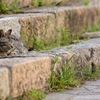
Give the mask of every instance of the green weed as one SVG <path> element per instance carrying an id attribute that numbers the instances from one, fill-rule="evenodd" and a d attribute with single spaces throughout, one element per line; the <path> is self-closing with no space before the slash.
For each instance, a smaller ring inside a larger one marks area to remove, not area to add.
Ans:
<path id="1" fill-rule="evenodd" d="M 28 41 L 27 45 L 31 44 L 31 49 L 34 50 L 41 51 L 39 50 L 44 50 L 45 48 L 43 40 L 40 39 L 33 30 L 32 18 L 30 18 L 30 24 L 31 34 L 33 34 L 28 37 Z"/>
<path id="2" fill-rule="evenodd" d="M 69 30 L 63 28 L 58 31 L 59 33 L 60 31 L 61 36 L 59 44 L 61 46 L 69 45 L 73 43 L 73 40 L 79 40 L 80 36 L 75 34 L 70 34 Z"/>
<path id="3" fill-rule="evenodd" d="M 1 14 L 4 13 L 2 14 L 8 13 L 6 14 L 12 13 L 16 13 L 20 12 L 21 8 L 20 10 L 20 6 L 18 0 L 14 0 L 9 6 L 3 1 L 0 2 L 0 14 Z"/>
<path id="4" fill-rule="evenodd" d="M 54 63 L 55 65 L 58 61 L 58 56 L 55 55 L 54 59 Z"/>
<path id="5" fill-rule="evenodd" d="M 18 1 L 19 0 L 13 0 L 13 1 L 10 5 L 10 6 L 9 10 L 13 13 L 19 13 L 21 10 L 20 5 Z"/>
<path id="6" fill-rule="evenodd" d="M 33 50 L 38 50 L 39 51 L 45 49 L 45 47 L 42 40 L 41 40 L 37 37 L 35 37 L 33 41 Z"/>
<path id="7" fill-rule="evenodd" d="M 98 67 L 96 65 L 96 68 L 94 72 L 92 70 L 88 65 L 84 71 L 82 71 L 82 74 L 83 78 L 82 79 L 84 80 L 97 79 L 99 76 L 100 71 Z"/>
<path id="8" fill-rule="evenodd" d="M 45 98 L 46 95 L 43 93 L 39 92 L 35 89 L 33 89 L 29 91 L 24 93 L 23 95 L 18 97 L 16 100 L 43 100 L 41 99 Z"/>
<path id="9" fill-rule="evenodd" d="M 10 13 L 9 8 L 8 8 L 6 3 L 4 1 L 0 1 L 0 14 L 3 13 Z"/>
<path id="10" fill-rule="evenodd" d="M 68 60 L 66 63 L 65 65 L 64 63 L 64 67 L 63 65 L 59 71 L 55 71 L 53 70 L 49 79 L 48 78 L 49 88 L 50 91 L 55 90 L 60 90 L 67 89 L 67 88 L 75 86 L 79 84 L 77 79 L 76 78 L 74 70 L 75 69 L 71 66 L 69 66 L 69 62 L 70 62 L 73 56 L 69 59 Z M 57 60 L 56 61 L 57 63 Z"/>
<path id="11" fill-rule="evenodd" d="M 67 46 L 67 49 L 70 50 L 72 49 L 72 46 Z"/>
<path id="12" fill-rule="evenodd" d="M 60 45 L 67 45 L 68 42 L 70 42 L 69 39 L 70 41 L 69 37 L 69 33 L 67 29 L 63 29 L 59 30 L 61 31 L 61 36 Z"/>
<path id="13" fill-rule="evenodd" d="M 43 93 L 38 92 L 36 89 L 33 89 L 27 93 L 26 94 L 27 99 L 30 100 L 43 100 L 41 99 L 45 98 L 45 94 Z"/>
<path id="14" fill-rule="evenodd" d="M 61 66 L 59 70 L 55 70 L 53 69 L 49 79 L 48 78 L 49 90 L 51 91 L 55 91 L 67 89 L 72 88 L 74 86 L 80 85 L 83 81 L 94 79 L 97 79 L 99 77 L 100 71 L 98 67 L 95 67 L 95 70 L 93 71 L 90 66 L 86 66 L 85 69 L 83 67 L 79 67 L 78 65 L 78 68 L 74 66 L 75 67 L 70 66 L 69 63 L 73 57 L 74 55 L 69 59 L 67 60 L 65 64 Z M 55 56 L 54 61 L 54 65 L 58 62 L 58 58 L 59 57 Z"/>
<path id="15" fill-rule="evenodd" d="M 90 32 L 93 32 L 100 31 L 100 20 L 97 19 L 93 24 L 92 27 L 91 27 L 86 31 Z"/>
<path id="16" fill-rule="evenodd" d="M 78 67 L 76 67 L 77 70 L 76 70 L 76 75 L 78 78 L 80 78 L 80 81 L 93 80 L 93 79 L 98 79 L 99 78 L 99 74 L 100 74 L 100 69 L 98 68 L 98 66 L 95 66 L 95 68 L 94 69 L 90 65 L 86 65 L 85 67 L 80 67 L 78 66 Z M 95 70 L 94 70 L 95 69 Z"/>
<path id="17" fill-rule="evenodd" d="M 28 48 L 31 48 L 31 50 L 37 50 L 38 51 L 43 50 L 47 50 L 57 47 L 62 46 L 66 46 L 72 44 L 74 40 L 79 40 L 79 36 L 74 34 L 70 35 L 68 30 L 63 28 L 59 30 L 57 30 L 58 33 L 57 37 L 56 35 L 54 39 L 54 37 L 50 37 L 50 40 L 46 41 L 44 39 L 44 41 L 37 36 L 35 32 L 34 34 L 32 29 L 31 31 L 31 35 L 27 36 L 24 35 L 24 33 L 21 33 L 21 37 L 22 39 L 25 43 Z M 25 41 L 25 40 L 27 37 L 28 39 Z M 32 27 L 32 25 L 29 26 Z M 58 36 L 59 35 L 61 36 Z"/>
<path id="18" fill-rule="evenodd" d="M 42 0 L 35 0 L 33 4 L 36 8 L 37 7 L 42 6 Z"/>
<path id="19" fill-rule="evenodd" d="M 89 0 L 84 0 L 83 3 L 84 5 L 88 5 L 89 4 Z"/>
<path id="20" fill-rule="evenodd" d="M 42 40 L 35 36 L 34 35 L 33 33 L 32 35 L 28 36 L 27 44 L 26 45 L 29 49 L 30 50 L 37 50 L 38 51 L 46 49 L 45 48 L 44 44 Z"/>

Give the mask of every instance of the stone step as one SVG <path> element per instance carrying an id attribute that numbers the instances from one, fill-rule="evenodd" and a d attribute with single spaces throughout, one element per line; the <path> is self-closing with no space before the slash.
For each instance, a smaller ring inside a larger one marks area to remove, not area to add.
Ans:
<path id="1" fill-rule="evenodd" d="M 100 40 L 98 37 L 97 39 L 93 39 L 86 41 L 81 44 L 75 44 L 73 45 L 56 48 L 48 51 L 43 51 L 39 52 L 33 51 L 26 54 L 22 54 L 17 56 L 5 57 L 0 57 L 0 99 L 3 98 L 5 98 L 1 100 L 5 100 L 5 99 L 11 92 L 11 96 L 14 98 L 20 95 L 25 91 L 29 90 L 33 88 L 42 90 L 46 91 L 47 86 L 48 88 L 47 80 L 50 76 L 53 66 L 55 70 L 59 68 L 60 68 L 61 64 L 62 66 L 73 54 L 74 56 L 71 62 L 72 66 L 78 65 L 76 66 L 84 67 L 88 64 L 92 68 L 98 66 L 96 65 L 100 66 L 99 55 L 100 57 Z M 57 57 L 58 55 L 58 62 L 54 65 L 55 54 Z M 70 50 L 69 48 L 70 46 Z"/>
<path id="2" fill-rule="evenodd" d="M 9 28 L 12 28 L 13 32 L 19 36 L 20 33 L 21 35 L 21 37 L 25 44 L 28 44 L 29 40 L 28 37 L 31 37 L 31 40 L 33 41 L 34 39 L 33 35 L 36 36 L 42 40 L 46 43 L 49 44 L 54 42 L 56 36 L 56 39 L 60 39 L 61 37 L 61 29 L 65 29 L 69 30 L 69 34 L 74 34 L 78 35 L 80 34 L 92 26 L 94 22 L 98 22 L 97 23 L 99 26 L 100 15 L 99 10 L 100 12 L 100 6 L 85 6 L 87 7 L 82 6 L 80 7 L 49 7 L 45 8 L 31 9 L 26 9 L 22 11 L 22 14 L 4 15 L 0 15 L 1 19 L 0 20 L 0 28 L 3 28 L 5 30 Z M 31 44 L 26 46 L 30 47 L 28 46 L 33 47 L 33 42 L 31 42 L 29 43 Z"/>
<path id="3" fill-rule="evenodd" d="M 57 3 L 62 2 L 61 6 L 62 5 L 71 6 L 77 6 L 84 5 L 84 2 L 86 1 L 82 0 L 73 0 L 75 1 L 71 0 L 64 0 L 66 1 L 62 0 L 42 0 L 42 4 L 44 4 L 41 6 L 55 6 Z M 5 3 L 9 6 L 11 3 L 16 1 L 18 4 L 17 5 L 19 9 L 19 7 L 23 8 L 27 7 L 30 8 L 36 6 L 34 5 L 36 1 L 37 0 L 3 0 L 4 2 Z M 93 4 L 97 5 L 100 4 L 100 1 L 98 0 L 87 0 L 89 1 L 88 5 L 95 5 Z M 38 1 L 37 2 L 38 4 Z M 15 5 L 16 5 L 16 4 L 15 3 Z"/>
<path id="4" fill-rule="evenodd" d="M 97 39 L 88 40 L 88 41 L 81 44 L 76 45 L 72 45 L 68 47 L 64 47 L 56 48 L 52 50 L 46 51 L 37 52 L 33 51 L 26 54 L 21 54 L 17 56 L 7 57 L 6 58 L 2 57 L 0 59 L 0 99 L 4 100 L 11 94 L 13 98 L 14 98 L 20 95 L 25 91 L 29 90 L 33 88 L 37 89 L 41 89 L 46 90 L 44 89 L 48 87 L 47 82 L 47 80 L 50 76 L 52 67 L 54 66 L 56 70 L 58 68 L 59 68 L 61 64 L 67 60 L 74 54 L 76 55 L 73 58 L 72 65 L 76 65 L 74 64 L 80 65 L 84 67 L 88 63 L 91 67 L 92 68 L 93 66 L 100 65 L 99 57 L 100 55 L 99 50 L 100 52 L 100 40 L 99 38 Z M 57 38 L 57 30 L 62 28 L 69 29 L 73 28 L 76 33 L 82 30 L 83 28 L 84 22 L 86 22 L 88 28 L 89 27 L 90 27 L 94 21 L 96 21 L 97 18 L 98 20 L 100 15 L 99 11 L 100 9 L 99 5 L 98 7 L 88 6 L 90 7 L 72 7 L 74 8 L 68 7 L 52 7 L 37 9 L 33 10 L 35 9 L 24 11 L 23 9 L 23 14 L 4 15 L 0 15 L 0 28 L 6 30 L 10 29 L 8 28 L 12 28 L 14 34 L 18 36 L 19 36 L 21 32 L 21 37 L 25 36 L 26 38 L 23 39 L 26 44 L 27 42 L 27 37 L 32 34 L 36 33 L 36 35 L 47 42 L 49 42 L 48 40 L 52 38 L 55 39 L 55 35 Z M 53 62 L 54 60 L 55 55 L 57 55 L 59 59 L 55 66 Z"/>
<path id="5" fill-rule="evenodd" d="M 36 1 L 37 3 L 39 2 L 35 0 L 15 0 L 18 2 L 19 5 L 17 5 L 23 8 L 24 7 L 34 7 L 36 5 L 34 5 Z M 55 3 L 62 1 L 60 0 L 42 0 L 42 3 L 45 5 L 52 5 L 53 3 L 57 4 Z M 4 2 L 8 5 L 9 5 L 13 2 L 16 1 L 14 0 L 4 0 Z"/>
<path id="6" fill-rule="evenodd" d="M 0 29 L 4 29 L 2 30 L 7 31 L 8 29 L 12 29 L 12 34 L 16 35 L 16 36 L 20 37 L 20 31 L 21 27 L 19 23 L 19 19 L 16 17 L 8 17 L 4 16 L 6 17 L 0 17 Z"/>

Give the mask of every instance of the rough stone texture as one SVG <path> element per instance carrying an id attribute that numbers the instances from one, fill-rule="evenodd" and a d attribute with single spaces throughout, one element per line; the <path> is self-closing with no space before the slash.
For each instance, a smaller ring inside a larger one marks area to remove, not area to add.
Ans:
<path id="1" fill-rule="evenodd" d="M 83 42 L 83 44 L 73 45 L 72 45 L 68 47 L 62 47 L 56 48 L 52 50 L 46 51 L 36 52 L 34 51 L 26 54 L 22 54 L 15 57 L 14 56 L 2 59 L 0 59 L 0 66 L 3 67 L 8 67 L 11 73 L 10 76 L 11 74 L 10 79 L 11 77 L 10 83 L 12 95 L 14 97 L 16 97 L 21 94 L 26 90 L 30 90 L 32 88 L 41 89 L 47 86 L 46 80 L 50 75 L 52 66 L 54 66 L 55 69 L 59 69 L 61 64 L 63 65 L 74 53 L 75 55 L 70 63 L 73 65 L 76 65 L 85 68 L 85 67 L 88 63 L 93 70 L 95 70 L 95 66 L 100 66 L 100 39 L 93 39 L 86 42 Z M 21 32 L 25 31 L 24 32 L 26 36 L 24 37 L 31 35 L 30 32 L 33 33 L 37 32 L 36 33 L 35 35 L 38 36 L 43 39 L 44 38 L 45 40 L 49 38 L 51 39 L 50 35 L 51 36 L 54 36 L 55 30 L 56 29 L 64 26 L 68 29 L 69 28 L 76 29 L 71 31 L 81 30 L 82 26 L 85 23 L 81 20 L 83 20 L 89 25 L 92 25 L 92 21 L 95 21 L 96 17 L 97 19 L 99 15 L 100 14 L 95 12 L 97 11 L 96 9 L 98 8 L 88 7 L 85 8 L 83 7 L 73 9 L 69 7 L 70 8 L 60 7 L 55 7 L 53 8 L 46 8 L 43 10 L 42 8 L 42 13 L 36 14 L 38 13 L 33 14 L 29 13 L 27 14 L 7 15 L 7 17 L 15 16 L 17 17 L 16 19 L 18 20 L 12 20 L 13 23 L 14 21 L 14 24 L 10 23 L 11 27 L 8 27 L 8 24 L 5 24 L 10 22 L 8 20 L 3 22 L 2 21 L 3 18 L 0 19 L 2 23 L 1 26 L 3 29 L 6 28 L 8 28 L 7 29 L 12 27 L 12 29 L 14 25 L 15 27 L 15 22 L 17 21 L 18 24 L 16 24 L 17 26 L 20 22 L 21 28 Z M 52 60 L 54 59 L 55 55 L 57 55 L 59 59 L 55 66 L 53 64 Z M 77 17 L 77 21 L 74 20 L 74 15 L 76 19 Z M 5 28 L 3 25 L 4 24 L 7 26 Z M 81 27 L 77 28 L 77 26 L 78 25 Z M 35 10 L 38 12 L 41 12 L 39 11 Z M 3 16 L 4 18 L 4 15 L 0 15 Z M 99 7 L 98 10 L 99 12 Z M 71 25 L 73 24 L 74 26 Z M 31 29 L 32 26 L 32 31 Z M 26 40 L 27 42 L 27 37 Z"/>
<path id="2" fill-rule="evenodd" d="M 21 24 L 21 33 L 22 39 L 26 44 L 28 43 L 30 48 L 31 46 L 32 48 L 33 44 L 34 36 L 36 37 L 37 35 L 41 40 L 45 40 L 43 41 L 49 43 L 49 41 L 52 42 L 50 41 L 54 42 L 51 40 L 54 40 L 54 36 L 56 35 L 55 32 L 55 18 L 53 14 L 43 14 L 39 13 L 41 14 L 31 14 L 31 15 L 27 17 L 23 17 L 25 16 L 19 18 L 20 26 Z M 32 41 L 27 41 L 30 39 L 27 37 L 32 37 L 30 38 L 31 40 Z"/>
<path id="3" fill-rule="evenodd" d="M 0 59 L 0 64 L 1 66 L 5 66 L 9 67 L 9 68 L 11 72 L 11 76 L 12 80 L 10 81 L 11 87 L 11 89 L 12 97 L 16 97 L 22 94 L 24 91 L 29 90 L 33 88 L 38 89 L 45 89 L 47 86 L 47 80 L 49 77 L 51 73 L 52 66 L 50 65 L 52 65 L 52 61 L 51 58 L 47 57 L 32 57 L 34 58 L 30 57 L 25 58 L 21 57 L 23 58 L 19 58 L 5 59 Z M 4 62 L 5 61 L 4 65 L 2 62 Z M 5 89 L 4 86 L 3 88 Z"/>
<path id="4" fill-rule="evenodd" d="M 20 4 L 21 7 L 31 7 L 34 0 L 18 0 Z"/>
<path id="5" fill-rule="evenodd" d="M 20 8 L 21 7 L 29 7 L 29 8 L 34 6 L 34 1 L 36 0 L 18 0 Z M 62 1 L 60 0 L 42 0 L 42 3 L 45 5 L 50 5 L 57 2 Z M 10 4 L 15 0 L 4 0 L 5 4 L 6 2 L 8 6 Z"/>
<path id="6" fill-rule="evenodd" d="M 83 6 L 84 5 L 83 1 L 84 3 L 84 0 L 65 0 L 63 1 L 65 2 L 60 5 L 69 6 L 81 6 L 79 5 Z M 36 0 L 18 0 L 18 1 L 20 5 L 20 7 L 32 7 L 34 5 L 34 1 Z M 46 5 L 50 5 L 51 3 L 51 5 L 55 3 L 55 5 L 58 1 L 59 2 L 64 0 L 42 0 L 43 4 Z M 94 4 L 98 6 L 99 4 L 100 6 L 100 1 L 98 0 L 89 0 L 89 4 L 87 5 L 94 5 Z M 4 0 L 4 2 L 8 4 L 8 5 L 12 3 L 12 1 L 15 1 L 13 0 Z"/>
<path id="7" fill-rule="evenodd" d="M 21 7 L 31 7 L 32 5 L 32 1 L 34 0 L 18 0 L 20 8 Z M 4 0 L 4 1 L 8 6 L 15 0 Z"/>
<path id="8" fill-rule="evenodd" d="M 60 39 L 61 37 L 61 29 L 67 29 L 69 32 L 69 34 L 74 34 L 76 36 L 80 36 L 83 32 L 87 31 L 91 26 L 92 28 L 92 25 L 98 21 L 98 26 L 99 24 L 99 19 L 100 21 L 99 14 L 100 16 L 99 9 L 100 11 L 99 7 L 91 6 L 85 6 L 87 7 L 82 6 L 80 7 L 50 7 L 44 8 L 46 7 L 41 8 L 31 9 L 26 9 L 21 12 L 32 13 L 50 13 L 48 20 L 49 19 L 50 19 L 50 23 L 48 25 L 48 21 L 46 22 L 45 23 L 46 27 L 47 26 L 44 30 L 44 33 L 41 32 L 41 29 L 40 31 L 41 35 L 39 37 L 43 36 L 45 41 L 47 39 L 45 39 L 46 37 L 42 35 L 45 34 L 46 34 L 47 37 L 50 37 L 49 39 L 51 40 L 51 36 L 53 37 L 52 35 L 53 33 L 55 37 L 54 38 L 55 39 L 56 36 L 56 39 Z M 26 30 L 28 28 L 29 30 L 28 26 L 25 26 Z M 38 17 L 34 18 L 33 17 L 33 21 L 34 19 L 36 20 L 37 18 Z M 35 29 L 33 27 L 33 32 L 35 32 Z M 37 34 L 38 32 L 40 28 L 36 31 Z M 35 27 L 39 27 L 37 25 L 35 24 Z M 51 26 L 50 24 L 54 25 L 52 26 L 54 27 L 49 27 Z M 39 18 L 42 19 L 44 22 L 43 18 L 44 17 Z M 20 19 L 20 23 L 22 22 Z M 43 24 L 44 26 L 44 23 L 41 21 Z M 43 31 L 43 28 L 41 28 L 42 29 Z M 33 22 L 35 23 L 37 22 Z M 52 37 L 52 41 L 53 39 Z"/>
<path id="9" fill-rule="evenodd" d="M 0 65 L 0 100 L 5 100 L 7 96 L 8 98 L 10 91 L 9 83 L 10 85 L 9 80 L 9 72 L 7 68 L 3 67 Z"/>
<path id="10" fill-rule="evenodd" d="M 68 22 L 66 26 L 66 28 L 70 30 L 71 33 L 75 34 L 79 34 L 83 32 L 88 30 L 93 24 L 95 22 L 98 20 L 100 20 L 99 17 L 98 13 L 96 12 L 100 12 L 98 10 L 98 8 L 92 7 L 78 7 L 74 9 L 73 8 L 70 10 L 68 11 L 66 8 L 66 12 L 68 15 Z"/>
<path id="11" fill-rule="evenodd" d="M 97 21 L 99 22 L 100 20 L 99 16 L 100 14 L 100 9 L 98 5 L 98 7 L 88 6 L 84 7 L 85 6 L 81 7 L 72 7 L 74 8 L 68 7 L 52 7 L 32 9 L 26 9 L 21 12 L 26 13 L 28 14 L 6 15 L 7 16 L 1 15 L 1 17 L 17 17 L 16 20 L 17 18 L 19 22 L 19 23 L 14 20 L 11 21 L 14 23 L 16 22 L 18 24 L 15 25 L 11 23 L 10 25 L 12 26 L 7 25 L 11 28 L 16 29 L 18 28 L 14 26 L 18 26 L 19 24 L 20 22 L 21 30 L 21 37 L 25 44 L 29 46 L 27 47 L 34 47 L 32 40 L 33 42 L 34 40 L 34 36 L 39 38 L 45 42 L 43 43 L 50 44 L 56 41 L 61 39 L 61 29 L 65 29 L 69 30 L 69 34 L 74 34 L 75 36 L 79 36 L 84 32 L 88 30 L 93 24 L 93 23 Z M 8 30 L 8 28 L 3 26 L 2 25 L 3 29 L 7 28 Z M 3 22 L 5 21 L 1 21 L 1 24 Z M 15 35 L 17 32 L 16 30 Z M 4 18 L 0 19 L 2 20 Z M 99 23 L 98 24 L 99 26 Z"/>
<path id="12" fill-rule="evenodd" d="M 78 66 L 77 70 L 81 68 L 86 69 L 84 68 L 88 65 L 94 72 L 97 65 L 100 66 L 100 46 L 100 40 L 98 37 L 97 39 L 93 39 L 83 42 L 82 44 L 70 45 L 71 48 L 69 50 L 67 46 L 56 48 L 51 50 L 38 52 L 34 51 L 24 54 L 23 54 L 16 56 L 10 56 L 6 58 L 7 57 L 0 57 L 0 66 L 9 68 L 10 74 L 10 87 L 11 91 L 10 92 L 12 93 L 12 97 L 17 97 L 17 96 L 22 94 L 24 91 L 32 89 L 32 88 L 45 90 L 48 87 L 47 80 L 50 76 L 51 72 L 54 66 L 54 71 L 55 70 L 59 70 L 60 67 L 61 69 L 61 65 L 65 65 L 64 64 L 74 53 L 74 56 L 70 63 L 73 67 L 76 65 Z M 58 62 L 54 65 L 53 62 L 54 58 L 55 60 L 55 55 L 58 56 Z M 85 94 L 81 92 L 80 94 Z M 97 91 L 96 89 L 93 91 Z M 90 86 L 89 88 L 91 88 Z M 87 91 L 86 93 L 88 93 Z M 92 94 L 91 92 L 90 94 Z M 4 62 L 6 63 L 3 63 Z"/>
<path id="13" fill-rule="evenodd" d="M 95 80 L 97 81 L 89 81 L 85 83 L 85 84 L 80 87 L 75 88 L 71 90 L 67 90 L 59 92 L 53 93 L 48 94 L 45 99 L 42 100 L 99 100 L 100 98 L 100 88 L 99 90 L 100 86 L 100 80 Z"/>
<path id="14" fill-rule="evenodd" d="M 16 36 L 20 37 L 20 27 L 21 27 L 18 21 L 18 18 L 16 17 L 3 17 L 5 18 L 0 18 L 0 29 L 3 29 L 5 32 L 9 30 L 10 29 L 12 29 L 12 34 L 16 35 Z"/>
<path id="15" fill-rule="evenodd" d="M 48 94 L 46 98 L 42 100 L 70 100 L 72 96 L 73 98 L 73 95 L 69 94 L 65 94 L 57 92 L 56 93 L 50 94 Z"/>
<path id="16" fill-rule="evenodd" d="M 86 38 L 99 38 L 100 36 L 100 32 L 87 32 L 81 35 L 83 36 L 81 37 Z"/>
<path id="17" fill-rule="evenodd" d="M 65 0 L 64 4 L 63 2 L 62 5 L 67 6 L 87 6 L 83 3 L 86 1 L 82 0 Z M 88 6 L 95 5 L 97 6 L 100 5 L 100 1 L 98 0 L 87 0 L 89 1 Z"/>
<path id="18" fill-rule="evenodd" d="M 90 68 L 94 71 L 95 71 L 95 67 L 98 66 L 100 66 L 100 56 L 99 58 L 100 52 L 99 53 L 100 49 L 100 40 L 99 38 L 97 39 L 92 39 L 86 42 L 84 42 L 81 44 L 75 45 L 71 45 L 71 47 L 70 45 L 71 49 L 66 49 L 69 47 L 62 47 L 56 48 L 52 50 L 46 52 L 47 54 L 56 55 L 59 57 L 59 61 L 56 63 L 55 68 L 56 69 L 60 68 L 61 66 L 60 67 L 61 63 L 63 65 L 73 54 L 74 56 L 72 60 L 69 64 L 76 66 L 78 66 L 80 70 L 80 67 L 84 70 L 87 65 L 91 67 Z M 78 70 L 77 68 L 76 70 Z"/>

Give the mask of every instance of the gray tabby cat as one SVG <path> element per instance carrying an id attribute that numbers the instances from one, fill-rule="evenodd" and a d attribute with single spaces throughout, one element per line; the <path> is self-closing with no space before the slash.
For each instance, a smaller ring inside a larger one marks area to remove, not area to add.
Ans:
<path id="1" fill-rule="evenodd" d="M 16 55 L 20 53 L 24 53 L 28 52 L 27 48 L 26 48 L 20 38 L 16 36 L 11 34 L 12 30 L 13 29 L 10 29 L 6 32 L 4 32 L 1 28 L 0 33 L 0 56 L 5 56 L 12 55 Z"/>

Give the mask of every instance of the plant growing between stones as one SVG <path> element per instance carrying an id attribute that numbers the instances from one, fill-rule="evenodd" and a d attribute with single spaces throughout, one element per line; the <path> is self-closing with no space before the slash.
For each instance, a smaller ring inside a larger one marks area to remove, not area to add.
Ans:
<path id="1" fill-rule="evenodd" d="M 66 46 L 71 44 L 75 44 L 73 42 L 74 40 L 78 40 L 78 43 L 80 43 L 80 39 L 84 39 L 85 40 L 90 38 L 83 38 L 81 37 L 82 33 L 89 31 L 88 32 L 98 31 L 100 30 L 99 26 L 100 27 L 99 21 L 100 23 L 99 19 L 93 23 L 92 27 L 88 27 L 88 24 L 83 22 L 82 21 L 82 25 L 80 25 L 79 18 L 77 14 L 77 12 L 75 12 L 76 16 L 74 20 L 74 17 L 73 13 L 69 15 L 69 20 L 73 20 L 70 23 L 70 27 L 72 28 L 68 29 L 63 28 L 59 29 L 56 29 L 56 34 L 53 38 L 53 36 L 50 36 L 50 39 L 46 40 L 44 40 L 38 36 L 39 35 L 35 32 L 34 31 L 32 28 L 33 28 L 32 21 L 32 20 L 30 21 L 30 25 L 31 35 L 29 35 L 27 41 L 25 42 L 27 46 L 27 47 L 32 48 L 29 50 L 47 50 L 57 47 L 62 46 Z M 45 27 L 45 31 L 42 31 L 41 34 L 43 33 L 43 35 L 47 35 L 48 34 L 48 30 L 50 18 L 48 15 L 47 21 Z M 80 30 L 82 31 L 78 31 L 79 27 L 79 25 L 81 26 Z M 22 38 L 24 40 L 25 40 L 23 35 Z M 74 12 L 74 11 L 75 10 L 71 11 Z M 31 19 L 33 18 L 29 18 Z M 24 34 L 23 32 L 22 34 Z"/>
<path id="2" fill-rule="evenodd" d="M 93 23 L 92 27 L 91 27 L 86 31 L 90 32 L 93 32 L 100 31 L 100 19 L 98 19 Z"/>
<path id="3" fill-rule="evenodd" d="M 33 6 L 37 7 L 42 6 L 42 0 L 35 0 L 33 4 Z"/>
<path id="4" fill-rule="evenodd" d="M 20 5 L 18 1 L 19 0 L 13 0 L 13 1 L 10 5 L 10 6 L 9 10 L 13 13 L 19 13 L 21 10 Z"/>
<path id="5" fill-rule="evenodd" d="M 36 37 L 32 36 L 35 34 L 33 34 L 29 36 L 28 35 L 28 40 L 26 45 L 29 49 L 29 51 L 34 50 L 41 51 L 39 50 L 44 50 L 45 48 L 45 47 L 42 40 L 37 37 L 39 36 Z"/>
<path id="6" fill-rule="evenodd" d="M 36 35 L 38 34 L 33 31 L 33 27 L 32 18 L 30 18 L 30 24 L 31 34 L 33 34 L 29 36 L 28 41 L 31 42 L 32 42 L 32 47 L 31 48 L 32 50 L 36 50 L 41 51 L 39 50 L 44 50 L 45 48 L 43 40 L 42 40 Z M 30 37 L 31 41 L 29 39 Z"/>
<path id="7" fill-rule="evenodd" d="M 76 86 L 79 84 L 78 80 L 76 79 L 75 72 L 72 70 L 74 70 L 72 66 L 69 66 L 69 63 L 73 57 L 73 55 L 70 59 L 69 58 L 67 62 L 66 60 L 66 64 L 65 62 L 64 66 L 61 67 L 59 71 L 55 71 L 53 70 L 49 79 L 48 78 L 49 88 L 50 91 L 55 90 L 60 90 L 67 89 L 71 87 Z M 57 60 L 57 56 L 54 61 L 54 64 L 58 63 L 57 62 L 56 58 Z"/>
<path id="8" fill-rule="evenodd" d="M 31 29 L 31 35 L 29 35 L 27 41 L 23 41 L 25 42 L 27 47 L 30 48 L 32 49 L 30 50 L 37 50 L 38 51 L 43 50 L 47 50 L 57 47 L 62 46 L 66 46 L 72 44 L 73 44 L 74 39 L 75 40 L 78 40 L 78 43 L 81 43 L 79 42 L 80 40 L 79 41 L 80 38 L 81 37 L 75 34 L 71 34 L 71 36 L 68 30 L 64 28 L 57 30 L 58 35 L 56 36 L 55 36 L 54 40 L 51 36 L 50 39 L 49 38 L 48 42 L 46 42 L 42 40 L 37 36 L 36 37 L 36 33 L 34 33 L 32 28 Z M 25 37 L 24 33 L 21 33 L 21 36 L 22 40 L 25 40 L 26 36 Z M 58 36 L 60 33 L 60 37 Z M 30 27 L 32 27 L 32 26 L 31 24 Z"/>
<path id="9" fill-rule="evenodd" d="M 29 49 L 29 51 L 34 50 L 40 51 L 41 50 L 45 50 L 45 48 L 43 40 L 42 40 L 36 35 L 38 34 L 33 31 L 33 26 L 32 19 L 30 16 L 30 25 L 29 23 L 30 27 L 30 33 L 27 37 L 26 33 L 25 35 L 24 32 L 21 32 L 21 37 L 23 41 Z"/>
<path id="10" fill-rule="evenodd" d="M 3 13 L 10 13 L 9 8 L 8 9 L 7 5 L 4 1 L 0 0 L 0 14 Z"/>
<path id="11" fill-rule="evenodd" d="M 95 70 L 93 71 L 90 66 L 86 66 L 84 70 L 83 67 L 79 66 L 78 65 L 78 70 L 77 67 L 73 66 L 75 67 L 69 65 L 69 63 L 73 57 L 74 55 L 69 59 L 68 60 L 64 65 L 60 67 L 60 69 L 55 71 L 53 68 L 50 76 L 48 80 L 49 88 L 50 91 L 57 91 L 67 89 L 71 89 L 72 87 L 80 85 L 82 83 L 87 80 L 95 79 L 99 78 L 100 71 L 98 67 L 96 66 Z M 54 61 L 54 65 L 58 62 L 58 58 L 59 57 L 55 56 Z"/>
<path id="12" fill-rule="evenodd" d="M 30 100 L 43 100 L 41 99 L 45 98 L 45 94 L 43 93 L 38 92 L 36 89 L 33 89 L 27 93 L 26 94 L 27 99 Z"/>
<path id="13" fill-rule="evenodd" d="M 99 66 L 95 66 L 95 71 L 92 70 L 94 69 L 90 68 L 92 67 L 86 66 L 86 69 L 81 72 L 82 80 L 86 80 L 97 79 L 99 77 L 100 71 L 98 67 Z"/>
<path id="14" fill-rule="evenodd" d="M 13 0 L 13 1 L 10 5 L 6 5 L 8 4 L 6 3 L 2 0 L 0 0 L 0 11 L 1 15 L 3 12 L 4 14 L 7 13 L 7 14 L 12 13 L 17 13 L 21 11 L 21 10 L 18 0 Z"/>
<path id="15" fill-rule="evenodd" d="M 31 89 L 30 91 L 26 92 L 21 96 L 20 95 L 17 99 L 16 97 L 16 100 L 43 100 L 41 99 L 45 98 L 46 94 L 45 96 L 45 93 L 37 91 L 36 89 Z M 7 100 L 11 100 L 13 99 L 9 99 Z"/>
<path id="16" fill-rule="evenodd" d="M 88 5 L 89 4 L 89 0 L 84 0 L 83 3 L 84 5 Z"/>

